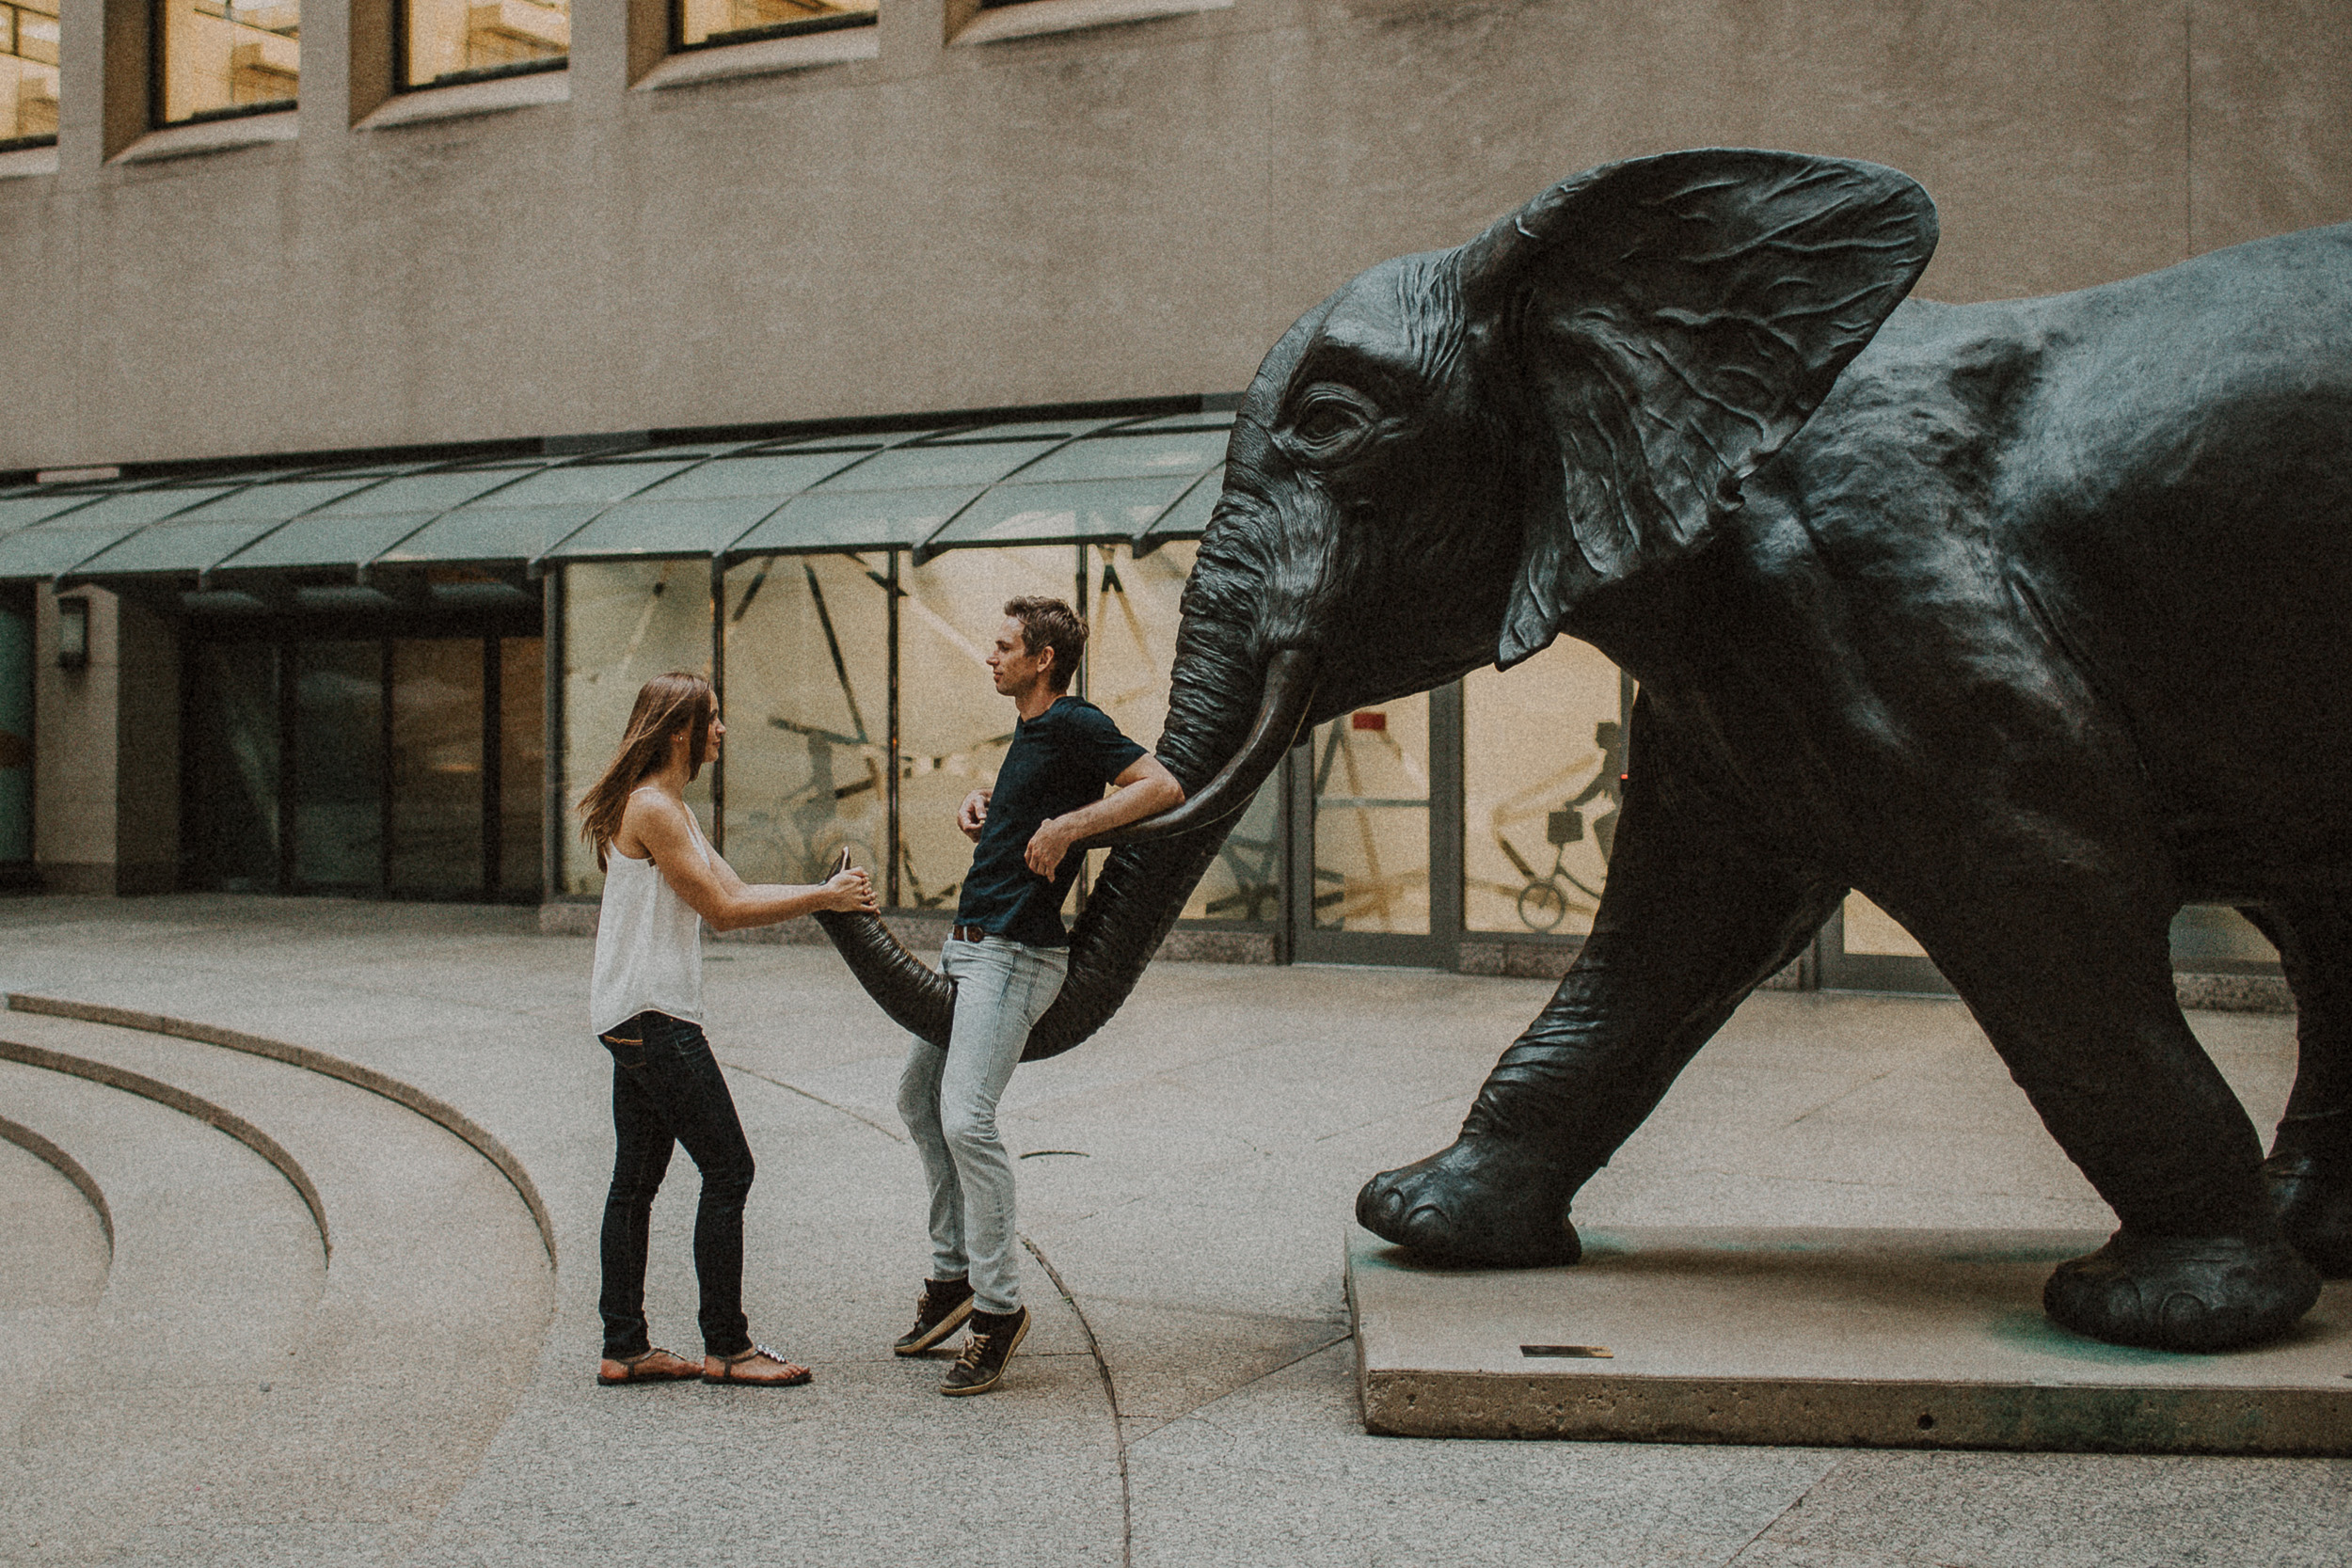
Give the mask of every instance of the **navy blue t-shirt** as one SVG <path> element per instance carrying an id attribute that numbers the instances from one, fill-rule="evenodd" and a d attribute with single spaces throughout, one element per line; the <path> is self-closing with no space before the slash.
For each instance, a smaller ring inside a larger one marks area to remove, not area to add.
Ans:
<path id="1" fill-rule="evenodd" d="M 962 886 L 957 921 L 1031 946 L 1056 947 L 1069 944 L 1059 912 L 1084 860 L 1075 851 L 1065 855 L 1051 881 L 1030 871 L 1024 857 L 1040 824 L 1101 800 L 1105 787 L 1145 752 L 1143 748 L 1122 735 L 1109 717 L 1081 698 L 1065 694 L 1034 720 L 1020 721 L 999 771 L 969 873 Z"/>

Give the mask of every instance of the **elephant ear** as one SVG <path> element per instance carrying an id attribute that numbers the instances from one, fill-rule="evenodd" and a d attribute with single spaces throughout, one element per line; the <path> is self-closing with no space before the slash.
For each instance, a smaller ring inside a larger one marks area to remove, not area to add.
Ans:
<path id="1" fill-rule="evenodd" d="M 1518 377 L 1533 436 L 1557 449 L 1556 475 L 1532 515 L 1497 657 L 1505 669 L 1546 646 L 1581 594 L 1683 548 L 1739 500 L 1739 483 L 1790 439 L 1925 269 L 1938 237 L 1934 207 L 1919 184 L 1885 166 L 1769 151 L 1705 149 L 1605 166 L 1555 186 L 1457 252 L 1462 298 L 1471 330 L 1500 360 L 1488 372 Z"/>

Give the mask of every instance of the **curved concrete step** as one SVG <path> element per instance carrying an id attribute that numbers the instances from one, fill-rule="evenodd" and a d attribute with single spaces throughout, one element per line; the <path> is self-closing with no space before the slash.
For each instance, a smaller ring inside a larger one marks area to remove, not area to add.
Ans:
<path id="1" fill-rule="evenodd" d="M 150 1489 L 148 1513 L 128 1528 L 108 1502 L 113 1561 L 389 1561 L 416 1543 L 479 1459 L 528 1382 L 554 1305 L 550 1249 L 511 1160 L 494 1164 L 480 1147 L 416 1110 L 411 1101 L 295 1063 L 290 1046 L 269 1054 L 112 1024 L 16 1012 L 0 1017 L 0 1040 L 77 1061 L 99 1077 L 156 1082 L 248 1125 L 284 1154 L 290 1167 L 278 1191 L 307 1181 L 319 1203 L 314 1250 L 331 1234 L 334 1245 L 316 1298 L 299 1324 L 282 1335 L 271 1393 L 179 1483 Z"/>
<path id="2" fill-rule="evenodd" d="M 373 1068 L 311 1048 L 205 1022 L 97 1003 L 13 991 L 6 993 L 5 1006 L 10 1012 L 107 1024 L 135 1032 L 201 1042 L 293 1065 L 346 1083 L 403 1104 L 462 1139 L 505 1176 L 531 1212 L 551 1263 L 556 1256 L 555 1231 L 549 1212 L 530 1174 L 504 1145 L 453 1105 L 416 1086 Z"/>
<path id="3" fill-rule="evenodd" d="M 278 1169 L 246 1147 L 203 1122 L 135 1094 L 75 1075 L 0 1060 L 0 1098 L 10 1117 L 68 1154 L 103 1194 L 114 1224 L 113 1256 L 96 1297 L 37 1321 L 38 1333 L 12 1354 L 0 1388 L 0 1560 L 32 1562 L 97 1560 L 171 1496 L 194 1484 L 208 1455 L 230 1444 L 257 1414 L 318 1303 L 326 1282 L 326 1257 L 311 1213 Z"/>
<path id="4" fill-rule="evenodd" d="M 87 1318 L 105 1289 L 111 1258 L 110 1220 L 103 1218 L 103 1196 L 80 1161 L 23 1123 L 0 1117 L 0 1434 L 13 1435 L 21 1394 L 89 1339 Z"/>
<path id="5" fill-rule="evenodd" d="M 103 1192 L 89 1173 L 72 1155 L 34 1130 L 0 1115 L 0 1139 L 11 1143 L 75 1192 L 83 1201 L 80 1211 L 70 1206 L 56 1212 L 59 1217 L 86 1213 L 99 1230 L 101 1265 L 91 1295 L 103 1286 L 104 1263 L 111 1259 L 114 1222 Z M 0 1198 L 23 1198 L 28 1206 L 34 1202 L 33 1190 L 40 1180 L 28 1167 L 18 1167 L 26 1170 L 23 1187 L 0 1182 Z M 81 1227 L 64 1218 L 64 1229 L 79 1230 Z M 7 1279 L 6 1270 L 0 1270 L 0 1280 Z M 40 1220 L 27 1220 L 27 1224 L 41 1225 Z M 12 1299 L 0 1292 L 0 1301 Z"/>

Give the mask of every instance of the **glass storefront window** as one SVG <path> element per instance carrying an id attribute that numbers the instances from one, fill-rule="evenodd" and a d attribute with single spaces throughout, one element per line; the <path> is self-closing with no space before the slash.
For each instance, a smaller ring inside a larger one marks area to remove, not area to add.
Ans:
<path id="1" fill-rule="evenodd" d="M 167 124 L 294 107 L 299 88 L 299 0 L 267 0 L 248 5 L 230 0 L 157 0 L 157 123 Z"/>
<path id="2" fill-rule="evenodd" d="M 1588 934 L 1601 891 L 1617 818 L 1632 686 L 1608 659 L 1586 643 L 1565 637 L 1507 673 L 1484 668 L 1464 679 L 1464 923 L 1469 931 L 1567 936 Z"/>
<path id="3" fill-rule="evenodd" d="M 59 45 L 58 0 L 8 0 L 0 6 L 0 150 L 14 144 L 35 144 L 54 140 L 58 125 L 59 72 Z"/>
<path id="4" fill-rule="evenodd" d="M 393 896 L 527 898 L 540 894 L 544 732 L 543 641 L 539 636 L 444 632 L 427 637 L 326 636 L 308 630 L 193 643 L 183 726 L 185 882 L 191 887 Z"/>
<path id="5" fill-rule="evenodd" d="M 1899 923 L 1862 894 L 1851 892 L 1844 900 L 1842 913 L 1843 953 L 1856 956 L 1927 958 L 1926 950 Z"/>
<path id="6" fill-rule="evenodd" d="M 1009 700 L 996 694 L 986 660 L 1009 599 L 1030 594 L 1074 600 L 1076 553 L 1066 546 L 949 551 L 902 576 L 900 715 L 901 752 L 899 906 L 952 911 L 974 848 L 954 823 L 958 807 L 969 791 L 993 784 L 1018 718 Z"/>
<path id="7" fill-rule="evenodd" d="M 31 604 L 13 602 L 10 593 L 0 589 L 0 867 L 28 862 L 32 859 L 32 740 L 34 707 L 34 618 Z"/>
<path id="8" fill-rule="evenodd" d="M 561 67 L 567 62 L 569 40 L 569 0 L 405 0 L 401 28 L 403 55 L 400 82 L 404 87 L 430 87 Z"/>
<path id="9" fill-rule="evenodd" d="M 233 892 L 267 892 L 277 888 L 279 858 L 280 727 L 277 645 L 261 641 L 201 644 L 192 650 L 185 733 L 201 743 L 188 747 L 183 762 L 183 789 L 191 808 L 183 819 L 183 856 L 192 885 Z"/>
<path id="10" fill-rule="evenodd" d="M 725 842 L 728 860 L 748 882 L 810 883 L 821 880 L 845 845 L 882 888 L 888 847 L 888 558 L 873 555 L 776 556 L 747 560 L 729 570 L 725 583 Z"/>
<path id="11" fill-rule="evenodd" d="M 707 558 L 667 561 L 575 563 L 564 569 L 564 784 L 565 812 L 558 832 L 564 849 L 562 887 L 566 895 L 600 895 L 603 881 L 593 849 L 580 839 L 576 803 L 617 752 L 636 694 L 647 678 L 674 670 L 711 674 L 710 570 Z M 707 769 L 688 787 L 687 798 L 707 833 L 716 833 L 710 807 L 710 772 Z"/>
<path id="12" fill-rule="evenodd" d="M 392 680 L 389 769 L 391 801 L 388 884 L 393 893 L 437 895 L 480 891 L 483 885 L 484 654 L 480 640 L 404 639 L 391 642 Z"/>
<path id="13" fill-rule="evenodd" d="M 294 645 L 294 782 L 295 800 L 294 879 L 299 887 L 317 890 L 372 891 L 383 881 L 383 642 L 373 640 L 307 641 Z"/>
<path id="14" fill-rule="evenodd" d="M 1429 697 L 1423 692 L 1318 725 L 1311 739 L 1313 806 L 1313 926 L 1321 930 L 1425 934 L 1431 930 Z"/>
<path id="15" fill-rule="evenodd" d="M 830 0 L 673 0 L 675 46 L 684 48 L 722 45 L 873 24 L 879 0 L 849 0 L 838 5 Z"/>
<path id="16" fill-rule="evenodd" d="M 1198 552 L 1195 543 L 1178 541 L 1137 558 L 1127 546 L 1089 546 L 1089 639 L 1086 674 L 1088 697 L 1141 745 L 1153 747 L 1165 726 L 1182 592 Z M 1280 833 L 1281 778 L 1279 772 L 1269 780 L 1227 837 L 1218 856 L 1182 911 L 1184 919 L 1271 924 L 1279 920 L 1282 867 Z"/>
<path id="17" fill-rule="evenodd" d="M 2278 954 L 2261 931 L 2233 908 L 2215 905 L 2188 905 L 2178 911 L 2170 924 L 2169 943 L 2174 963 L 2190 970 L 2278 962 Z M 1843 953 L 1854 956 L 1929 958 L 1926 949 L 1899 922 L 1859 893 L 1850 893 L 1843 903 Z"/>
<path id="18" fill-rule="evenodd" d="M 498 890 L 509 896 L 537 896 L 543 890 L 544 864 L 543 822 L 546 749 L 545 740 L 544 638 L 504 638 L 499 641 L 500 681 L 498 816 L 501 824 Z"/>

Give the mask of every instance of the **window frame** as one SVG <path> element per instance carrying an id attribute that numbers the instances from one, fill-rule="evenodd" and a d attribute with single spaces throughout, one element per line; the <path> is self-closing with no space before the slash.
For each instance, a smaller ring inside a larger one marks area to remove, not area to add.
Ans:
<path id="1" fill-rule="evenodd" d="M 691 43 L 684 40 L 686 0 L 664 0 L 666 18 L 666 53 L 672 55 L 875 25 L 879 24 L 879 1 L 875 11 L 837 13 L 711 34 Z"/>
<path id="2" fill-rule="evenodd" d="M 412 84 L 407 80 L 410 60 L 409 18 L 414 0 L 391 0 L 388 8 L 390 25 L 390 94 L 395 97 L 568 70 L 572 61 L 568 42 L 564 54 L 443 73 L 428 82 Z M 568 22 L 574 15 L 568 0 L 564 10 Z"/>
<path id="3" fill-rule="evenodd" d="M 8 44 L 8 57 L 30 62 L 37 65 L 45 64 L 55 71 L 60 69 L 59 62 L 45 62 L 35 60 L 22 53 L 23 16 L 27 8 L 19 0 L 4 0 L 10 15 L 6 27 Z M 57 132 L 0 135 L 0 154 L 55 147 L 57 143 Z M 62 96 L 62 85 L 60 81 L 60 100 Z"/>
<path id="4" fill-rule="evenodd" d="M 173 119 L 165 119 L 168 29 L 163 13 L 172 0 L 147 0 L 147 130 L 155 132 L 299 111 L 300 103 L 299 76 L 294 98 L 245 105 L 231 104 Z"/>

